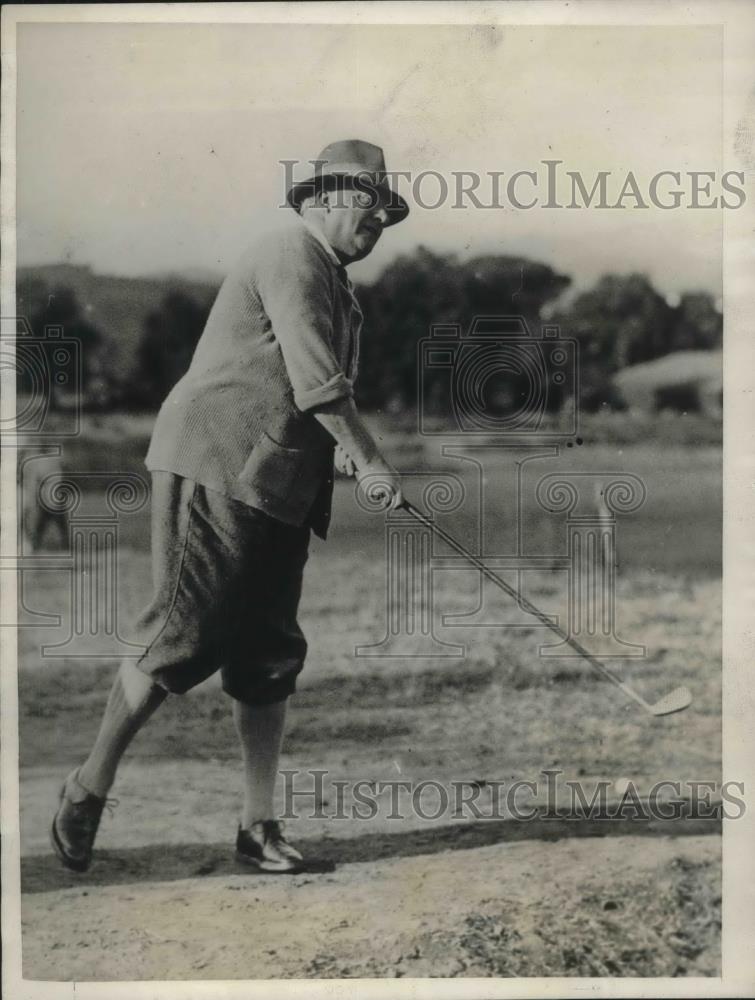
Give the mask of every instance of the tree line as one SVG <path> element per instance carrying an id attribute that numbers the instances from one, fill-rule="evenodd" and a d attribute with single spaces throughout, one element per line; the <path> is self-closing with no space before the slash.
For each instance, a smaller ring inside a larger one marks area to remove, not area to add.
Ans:
<path id="1" fill-rule="evenodd" d="M 541 262 L 515 256 L 487 255 L 465 261 L 421 247 L 394 260 L 372 284 L 359 286 L 356 293 L 364 313 L 357 400 L 364 408 L 407 412 L 417 407 L 418 385 L 417 369 L 418 345 L 437 326 L 458 326 L 466 332 L 475 316 L 522 316 L 532 337 L 539 337 L 542 323 L 559 325 L 562 337 L 575 339 L 579 343 L 581 408 L 621 405 L 612 388 L 612 376 L 623 368 L 682 350 L 714 350 L 722 345 L 722 317 L 710 293 L 692 290 L 669 302 L 643 274 L 605 275 L 591 288 L 563 301 L 572 279 Z M 108 364 L 107 341 L 119 333 L 93 326 L 70 288 L 24 288 L 32 329 L 38 337 L 47 325 L 63 325 L 66 335 L 79 338 L 82 345 L 84 399 L 102 408 L 156 409 L 187 368 L 206 321 L 210 306 L 184 289 L 167 288 L 159 306 L 146 313 L 132 371 L 123 374 Z M 551 409 L 560 406 L 564 398 L 552 394 Z M 23 374 L 19 374 L 19 387 L 23 390 Z"/>

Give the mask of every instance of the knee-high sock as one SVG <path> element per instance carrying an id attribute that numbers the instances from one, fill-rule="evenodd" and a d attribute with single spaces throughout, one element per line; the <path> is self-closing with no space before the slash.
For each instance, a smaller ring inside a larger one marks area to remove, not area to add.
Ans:
<path id="1" fill-rule="evenodd" d="M 168 692 L 156 685 L 130 662 L 126 661 L 122 665 L 111 690 L 96 740 L 89 756 L 78 772 L 77 781 L 87 791 L 102 798 L 106 796 L 114 780 L 118 765 L 127 747 L 135 735 L 166 697 Z"/>
<path id="2" fill-rule="evenodd" d="M 274 793 L 285 721 L 287 701 L 283 701 L 268 705 L 252 706 L 233 700 L 233 716 L 241 746 L 244 769 L 244 794 L 241 826 L 247 829 L 256 821 L 274 818 Z"/>

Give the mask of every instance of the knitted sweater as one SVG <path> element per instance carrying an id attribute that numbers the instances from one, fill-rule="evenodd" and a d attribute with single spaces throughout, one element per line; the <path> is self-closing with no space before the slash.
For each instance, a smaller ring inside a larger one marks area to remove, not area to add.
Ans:
<path id="1" fill-rule="evenodd" d="M 158 414 L 146 460 L 147 468 L 177 473 L 294 525 L 309 523 L 323 539 L 327 532 L 333 476 L 333 441 L 312 413 L 318 406 L 353 394 L 362 316 L 343 267 L 338 268 L 325 246 L 296 215 L 285 226 L 260 238 L 244 255 L 222 285 L 187 372 L 171 391 Z"/>

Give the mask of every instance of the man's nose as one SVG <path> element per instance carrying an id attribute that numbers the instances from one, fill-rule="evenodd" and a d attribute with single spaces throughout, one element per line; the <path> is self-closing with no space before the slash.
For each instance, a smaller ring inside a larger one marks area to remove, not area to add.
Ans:
<path id="1" fill-rule="evenodd" d="M 380 203 L 373 211 L 373 217 L 380 221 L 381 225 L 385 226 L 389 218 L 387 209 L 384 204 Z"/>

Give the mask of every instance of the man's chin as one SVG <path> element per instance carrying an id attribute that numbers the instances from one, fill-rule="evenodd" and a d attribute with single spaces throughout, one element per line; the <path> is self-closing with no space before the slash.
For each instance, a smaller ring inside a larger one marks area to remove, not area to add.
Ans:
<path id="1" fill-rule="evenodd" d="M 379 237 L 368 233 L 364 235 L 360 234 L 355 242 L 355 251 L 358 256 L 354 259 L 361 259 L 368 255 L 374 248 L 378 241 Z"/>
<path id="2" fill-rule="evenodd" d="M 353 252 L 350 257 L 350 261 L 351 263 L 359 261 L 363 259 L 369 255 L 374 247 L 374 243 L 370 243 L 369 245 L 356 245 Z"/>

